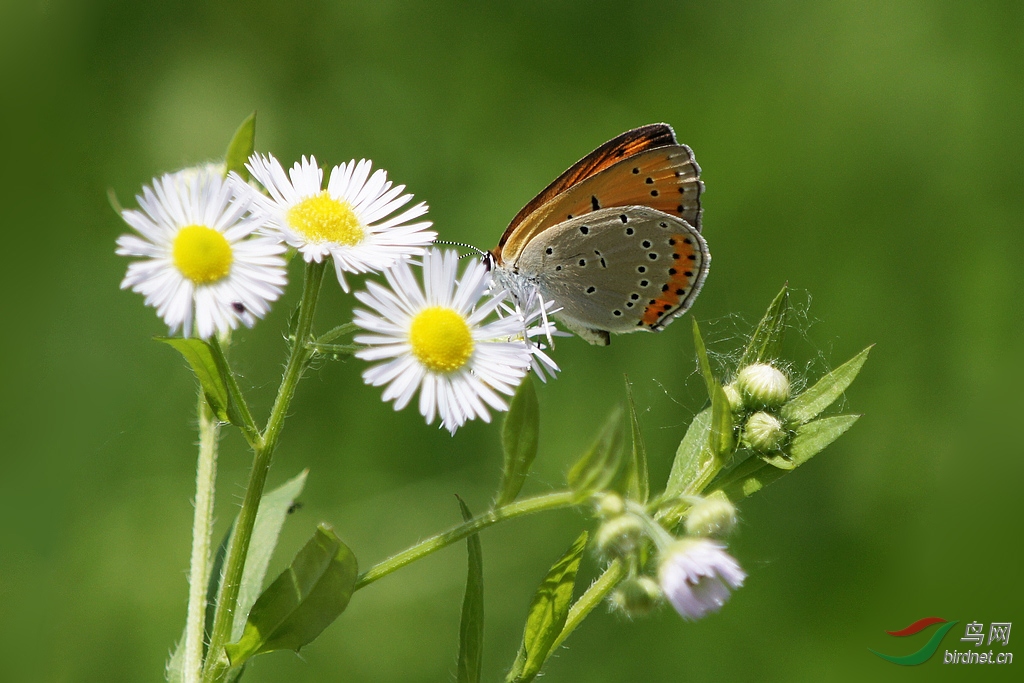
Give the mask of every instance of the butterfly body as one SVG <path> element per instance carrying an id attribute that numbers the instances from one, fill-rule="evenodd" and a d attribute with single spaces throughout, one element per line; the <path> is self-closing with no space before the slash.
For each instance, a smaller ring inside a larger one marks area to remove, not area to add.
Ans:
<path id="1" fill-rule="evenodd" d="M 556 179 L 515 217 L 490 256 L 497 281 L 522 298 L 532 287 L 546 300 L 553 300 L 561 310 L 556 314 L 566 327 L 593 344 L 609 344 L 609 334 L 661 329 L 689 308 L 706 278 L 711 257 L 700 231 L 702 182 L 691 149 L 677 143 L 671 128 L 662 123 L 631 130 L 601 146 Z"/>

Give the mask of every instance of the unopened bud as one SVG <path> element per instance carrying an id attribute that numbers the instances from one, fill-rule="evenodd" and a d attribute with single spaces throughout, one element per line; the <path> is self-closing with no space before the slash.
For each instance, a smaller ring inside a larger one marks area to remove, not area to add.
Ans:
<path id="1" fill-rule="evenodd" d="M 657 581 L 647 576 L 642 576 L 623 581 L 612 594 L 609 599 L 614 608 L 631 618 L 639 617 L 647 615 L 660 604 L 663 596 L 661 589 Z"/>
<path id="2" fill-rule="evenodd" d="M 607 557 L 622 557 L 630 555 L 636 548 L 644 533 L 643 523 L 635 515 L 629 514 L 608 519 L 600 526 L 595 537 L 595 546 L 600 553 Z"/>
<path id="3" fill-rule="evenodd" d="M 745 367 L 737 374 L 736 383 L 746 406 L 755 409 L 769 409 L 776 408 L 788 400 L 790 393 L 790 382 L 784 373 L 769 364 L 757 363 Z"/>
<path id="4" fill-rule="evenodd" d="M 735 506 L 719 491 L 702 500 L 691 508 L 685 522 L 685 528 L 688 535 L 700 536 L 725 537 L 735 528 L 737 521 Z"/>
<path id="5" fill-rule="evenodd" d="M 785 443 L 788 435 L 778 418 L 764 411 L 752 414 L 748 419 L 743 431 L 743 440 L 745 444 L 755 451 L 763 453 L 768 453 L 780 450 Z"/>
<path id="6" fill-rule="evenodd" d="M 602 493 L 596 499 L 596 512 L 599 517 L 608 518 L 620 515 L 625 511 L 625 504 L 623 498 L 619 495 L 615 493 Z"/>
<path id="7" fill-rule="evenodd" d="M 733 413 L 740 413 L 743 409 L 743 398 L 735 382 L 733 382 L 723 386 L 723 390 Z"/>

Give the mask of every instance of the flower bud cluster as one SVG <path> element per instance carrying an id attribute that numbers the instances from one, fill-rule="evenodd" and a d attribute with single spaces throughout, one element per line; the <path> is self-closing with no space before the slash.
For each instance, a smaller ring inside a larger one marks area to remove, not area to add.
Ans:
<path id="1" fill-rule="evenodd" d="M 773 454 L 782 451 L 790 439 L 790 433 L 780 415 L 780 409 L 789 400 L 791 393 L 790 381 L 785 373 L 768 363 L 755 363 L 741 368 L 733 382 L 724 387 L 725 394 L 734 413 L 741 416 L 741 440 L 744 445 L 760 454 Z"/>
<path id="2" fill-rule="evenodd" d="M 622 561 L 628 570 L 627 576 L 609 596 L 611 607 L 629 618 L 644 616 L 667 600 L 684 619 L 694 620 L 719 609 L 734 589 L 741 587 L 746 576 L 735 559 L 725 552 L 725 543 L 711 539 L 727 536 L 736 525 L 736 509 L 724 494 L 717 492 L 705 498 L 688 496 L 677 501 L 679 508 L 685 507 L 685 536 L 677 538 L 651 516 L 643 506 L 622 500 L 617 494 L 602 494 L 597 501 L 597 514 L 604 519 L 595 536 L 596 549 L 606 558 Z"/>

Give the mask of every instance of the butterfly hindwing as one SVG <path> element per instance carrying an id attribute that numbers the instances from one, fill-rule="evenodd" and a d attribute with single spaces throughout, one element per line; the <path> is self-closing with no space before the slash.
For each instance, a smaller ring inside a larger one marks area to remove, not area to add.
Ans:
<path id="1" fill-rule="evenodd" d="M 697 229 L 676 216 L 643 206 L 604 208 L 560 223 L 543 232 L 525 246 L 514 266 L 517 273 L 537 283 L 542 295 L 557 302 L 563 309 L 558 315 L 573 331 L 585 330 L 594 334 L 586 335 L 593 344 L 602 332 L 625 333 L 642 329 L 657 330 L 688 309 L 704 282 L 710 262 L 707 246 Z"/>

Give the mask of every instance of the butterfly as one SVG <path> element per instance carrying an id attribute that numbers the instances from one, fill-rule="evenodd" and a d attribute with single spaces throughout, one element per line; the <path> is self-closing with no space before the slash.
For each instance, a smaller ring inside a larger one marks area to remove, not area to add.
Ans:
<path id="1" fill-rule="evenodd" d="M 677 142 L 673 128 L 660 122 L 630 130 L 601 145 L 554 180 L 513 218 L 496 246 L 485 258 L 497 281 L 518 297 L 534 291 L 561 309 L 555 315 L 570 330 L 593 344 L 609 345 L 611 335 L 643 330 L 658 331 L 689 309 L 706 279 L 711 257 L 701 233 L 701 196 L 704 186 L 691 148 Z"/>

